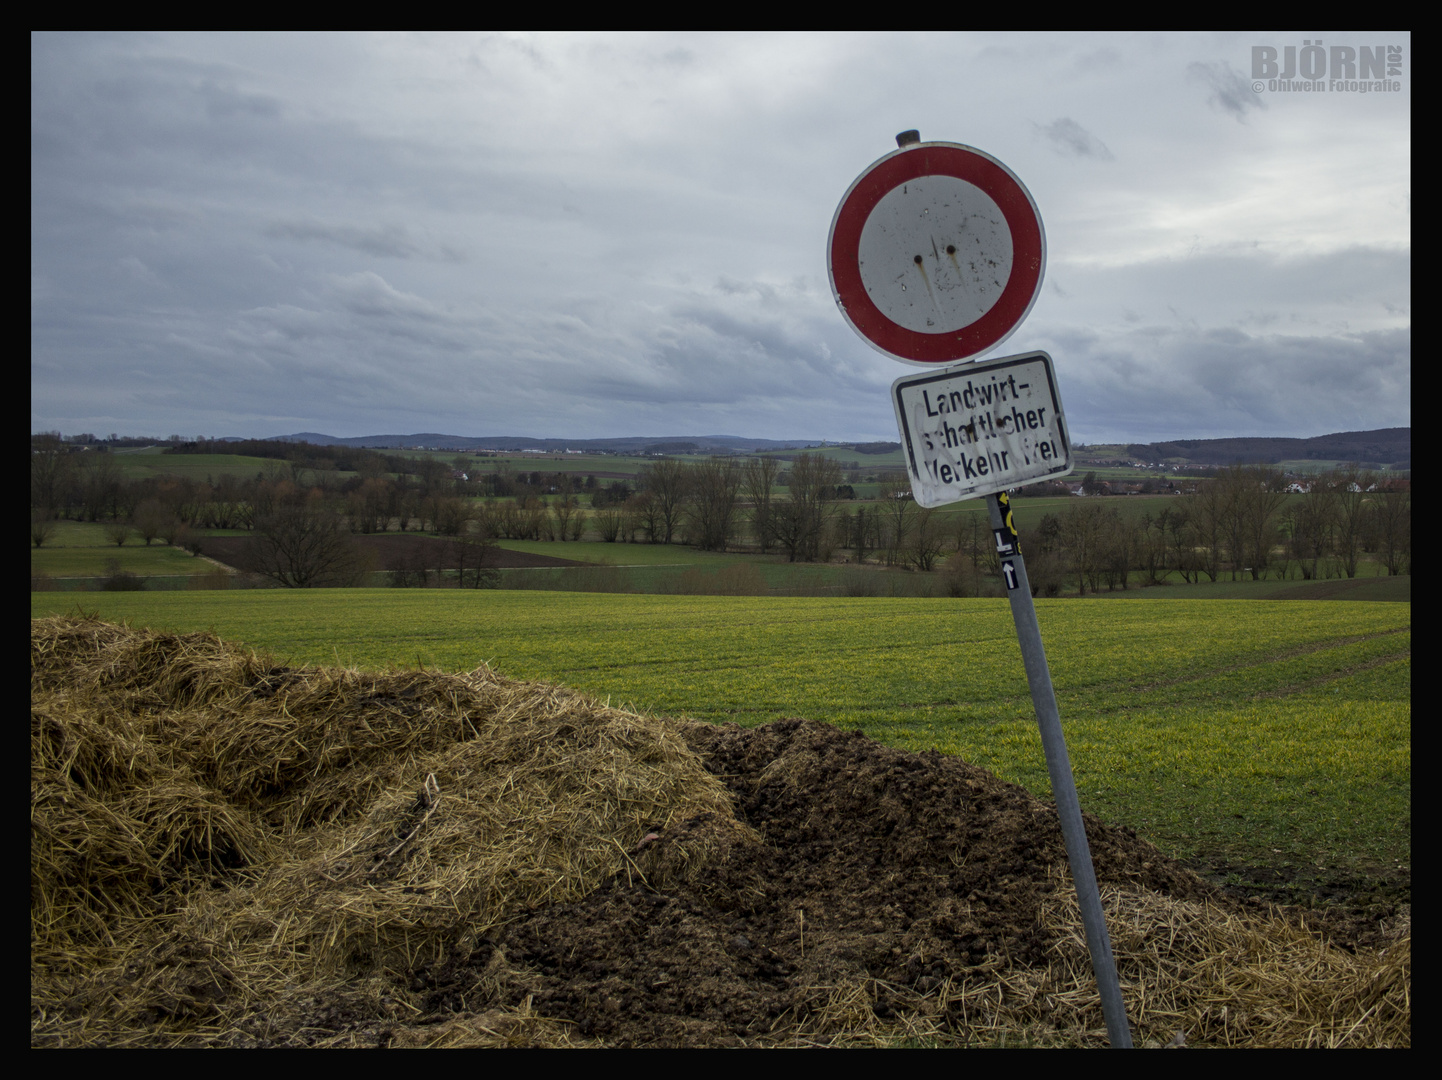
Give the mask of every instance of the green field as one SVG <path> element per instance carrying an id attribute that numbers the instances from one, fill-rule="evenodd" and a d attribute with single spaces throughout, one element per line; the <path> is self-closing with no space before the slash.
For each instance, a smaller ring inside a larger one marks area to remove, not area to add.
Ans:
<path id="1" fill-rule="evenodd" d="M 682 545 L 502 540 L 499 547 L 572 560 L 597 568 L 547 568 L 502 570 L 502 589 L 736 595 L 921 597 L 944 594 L 948 589 L 941 575 L 871 565 L 787 563 L 782 555 L 704 552 Z M 213 563 L 157 541 L 147 547 L 134 531 L 122 547 L 107 541 L 105 524 L 56 521 L 54 535 L 39 549 L 31 548 L 32 587 L 83 590 L 98 588 L 113 566 L 145 579 L 146 590 L 233 586 L 242 581 Z M 1175 573 L 1165 587 L 1142 588 L 1143 575 L 1136 571 L 1126 591 L 1098 593 L 1088 599 L 1113 598 L 1174 599 L 1335 599 L 1404 602 L 1411 600 L 1411 576 L 1386 578 L 1379 562 L 1363 559 L 1356 579 L 1231 581 L 1226 579 L 1185 585 Z M 1043 515 L 1067 504 L 1067 499 L 1019 500 L 1016 515 L 1025 534 Z M 942 529 L 954 533 L 969 514 L 981 514 L 985 510 L 977 503 L 942 511 Z M 1125 511 L 1137 513 L 1156 499 L 1114 500 Z M 389 584 L 390 575 L 379 570 L 364 580 L 375 587 Z M 207 535 L 250 535 L 241 530 L 208 530 Z M 1076 583 L 1069 580 L 1062 595 L 1073 595 Z"/>
<path id="2" fill-rule="evenodd" d="M 138 449 L 119 449 L 112 452 L 125 479 L 134 480 L 167 475 L 183 477 L 198 481 L 217 478 L 223 475 L 232 475 L 242 479 L 253 478 L 268 468 L 282 467 L 288 469 L 287 463 L 269 459 L 231 454 L 169 454 L 164 452 L 166 447 L 157 446 Z"/>
<path id="3" fill-rule="evenodd" d="M 108 574 L 112 563 L 118 563 L 120 569 L 144 577 L 186 577 L 214 574 L 219 568 L 208 560 L 196 558 L 183 549 L 172 547 L 159 540 L 147 546 L 134 531 L 124 545 L 116 545 L 105 538 L 105 524 L 56 521 L 54 535 L 39 549 L 31 548 L 31 578 L 44 575 L 57 579 L 78 578 L 99 578 Z"/>
<path id="4" fill-rule="evenodd" d="M 779 458 L 788 462 L 804 452 L 839 462 L 845 470 L 851 462 L 856 462 L 857 469 L 864 475 L 892 472 L 900 472 L 905 468 L 903 452 L 900 448 L 880 454 L 865 454 L 848 445 L 838 446 L 814 447 L 767 452 L 754 456 Z"/>
<path id="5" fill-rule="evenodd" d="M 466 470 L 472 479 L 498 471 L 504 471 L 516 475 L 537 472 L 581 476 L 596 475 L 603 485 L 616 477 L 634 477 L 644 468 L 655 463 L 657 458 L 634 455 L 537 453 L 533 454 L 514 453 L 502 456 L 474 456 L 467 452 L 381 451 L 390 455 L 414 458 L 432 457 L 449 464 L 462 456 L 467 459 Z"/>
<path id="6" fill-rule="evenodd" d="M 1350 889 L 1361 879 L 1410 879 L 1410 604 L 1171 600 L 1137 604 L 1037 602 L 1084 809 L 1135 828 L 1168 852 L 1239 880 L 1282 878 L 1300 889 Z M 1007 604 L 993 600 L 816 599 L 649 596 L 497 591 L 278 590 L 228 593 L 92 594 L 83 609 L 159 629 L 212 631 L 269 653 L 282 663 L 470 669 L 483 661 L 511 676 L 560 682 L 648 712 L 751 724 L 801 715 L 864 731 L 890 746 L 959 754 L 1046 797 L 1049 785 Z M 32 593 L 33 616 L 77 610 L 72 598 Z"/>

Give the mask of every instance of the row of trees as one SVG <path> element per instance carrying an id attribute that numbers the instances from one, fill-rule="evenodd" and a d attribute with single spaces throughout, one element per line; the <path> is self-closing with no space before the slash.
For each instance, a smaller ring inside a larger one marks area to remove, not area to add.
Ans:
<path id="1" fill-rule="evenodd" d="M 1025 538 L 1029 576 L 1054 594 L 1068 581 L 1082 593 L 1125 588 L 1137 577 L 1145 584 L 1157 584 L 1176 574 L 1186 582 L 1293 577 L 1308 579 L 1356 576 L 1364 552 L 1374 554 L 1390 576 L 1411 573 L 1410 481 L 1379 482 L 1375 476 L 1349 468 L 1317 478 L 1306 496 L 1290 499 L 1280 472 L 1256 467 L 1235 467 L 1221 470 L 1215 479 L 1199 485 L 1194 493 L 1166 502 L 1158 512 L 1129 517 L 1110 501 L 1079 500 L 1060 514 L 1044 516 L 1034 538 Z"/>
<path id="2" fill-rule="evenodd" d="M 714 458 L 696 461 L 663 459 L 641 470 L 634 486 L 620 480 L 601 487 L 593 480 L 532 474 L 561 482 L 542 486 L 522 485 L 520 494 L 505 500 L 484 502 L 456 495 L 453 488 L 409 486 L 386 477 L 365 478 L 346 495 L 346 513 L 355 532 L 385 531 L 393 522 L 403 531 L 412 526 L 455 536 L 473 532 L 502 539 L 579 540 L 589 527 L 607 542 L 687 543 L 704 550 L 724 550 L 729 544 L 746 539 L 763 551 L 781 550 L 794 562 L 829 558 L 836 545 L 828 507 L 838 498 L 852 495 L 834 459 L 803 453 L 784 472 L 774 458 Z M 591 513 L 587 516 L 579 493 L 590 492 Z M 276 481 L 269 490 L 256 492 L 260 502 L 273 497 Z"/>
<path id="3" fill-rule="evenodd" d="M 190 443 L 171 449 L 180 465 L 189 452 L 242 454 L 265 460 L 257 475 L 246 479 L 227 472 L 200 482 L 179 472 L 150 478 L 126 479 L 117 454 L 66 443 L 52 433 L 31 438 L 31 506 L 53 516 L 86 521 L 129 519 L 143 502 L 156 499 L 176 519 L 197 528 L 250 528 L 257 508 L 291 491 L 318 489 L 361 524 L 359 531 L 378 531 L 395 522 L 403 531 L 429 519 L 426 500 L 480 494 L 527 497 L 557 492 L 590 492 L 597 489 L 596 478 L 533 472 L 516 474 L 504 469 L 470 481 L 459 479 L 470 461 L 462 456 L 451 463 L 435 458 L 381 454 L 375 451 L 262 441 L 224 444 Z"/>
<path id="4" fill-rule="evenodd" d="M 419 529 L 470 544 L 501 538 L 577 540 L 588 531 L 607 541 L 685 542 L 707 551 L 742 543 L 798 561 L 828 561 L 843 551 L 850 560 L 933 570 L 949 556 L 976 582 L 995 570 L 985 514 L 928 511 L 913 502 L 903 477 L 884 479 L 877 502 L 851 506 L 836 501 L 847 494 L 838 462 L 817 454 L 799 454 L 784 471 L 776 458 L 661 459 L 642 470 L 634 484 L 537 473 L 500 475 L 519 493 L 506 500 L 469 498 L 445 466 L 432 459 L 420 471 L 395 475 L 375 472 L 376 463 L 410 462 L 368 452 L 366 473 L 335 484 L 306 482 L 330 474 L 304 471 L 329 460 L 309 459 L 306 466 L 278 458 L 249 480 L 225 474 L 207 483 L 171 476 L 127 482 L 111 454 L 83 453 L 41 436 L 32 445 L 32 538 L 37 547 L 49 536 L 56 513 L 115 524 L 116 544 L 133 535 L 187 545 L 200 529 L 235 529 L 289 536 L 306 520 L 316 535 Z M 1289 498 L 1287 479 L 1275 469 L 1239 467 L 1224 469 L 1187 495 L 1147 505 L 1156 509 L 1138 517 L 1111 500 L 1076 500 L 1024 538 L 1032 580 L 1047 592 L 1072 584 L 1081 592 L 1127 587 L 1135 579 L 1152 584 L 1176 575 L 1189 582 L 1243 576 L 1355 577 L 1364 551 L 1374 553 L 1390 574 L 1410 573 L 1410 486 L 1406 480 L 1383 481 L 1355 468 L 1318 477 L 1304 498 Z M 288 583 L 300 583 L 306 574 L 286 573 Z M 461 564 L 473 561 L 469 550 L 456 556 Z M 274 541 L 278 551 L 300 541 Z"/>
<path id="5" fill-rule="evenodd" d="M 740 534 L 744 505 L 750 512 L 743 516 L 752 538 L 761 551 L 783 550 L 791 561 L 815 561 L 830 551 L 828 506 L 837 498 L 841 472 L 838 463 L 821 455 L 801 454 L 793 461 L 783 480 L 777 460 L 769 457 L 751 458 L 740 464 L 731 457 L 692 462 L 661 460 L 640 473 L 637 493 L 620 506 L 597 511 L 595 520 L 604 540 L 642 532 L 651 543 L 671 543 L 678 538 L 703 550 L 722 550 Z M 786 498 L 776 495 L 777 486 L 785 486 Z"/>

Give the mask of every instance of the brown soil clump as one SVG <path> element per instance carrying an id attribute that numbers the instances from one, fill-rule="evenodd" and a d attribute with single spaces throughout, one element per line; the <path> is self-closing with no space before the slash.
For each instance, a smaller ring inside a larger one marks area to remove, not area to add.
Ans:
<path id="1" fill-rule="evenodd" d="M 685 890 L 660 892 L 638 881 L 616 881 L 576 903 L 549 907 L 511 925 L 472 956 L 425 975 L 432 1007 L 456 1006 L 478 970 L 494 972 L 500 950 L 511 975 L 491 985 L 492 1000 L 514 1005 L 529 999 L 538 1012 L 575 1023 L 577 1032 L 624 1045 L 765 1042 L 779 1029 L 807 1029 L 841 987 L 861 990 L 863 1019 L 894 1020 L 919 999 L 970 977 L 988 979 L 1001 969 L 1045 967 L 1056 938 L 1042 911 L 1058 888 L 1070 889 L 1056 811 L 1019 788 L 952 756 L 900 752 L 825 724 L 791 719 L 752 729 L 689 724 L 686 740 L 733 793 L 739 818 L 760 836 L 709 865 Z M 1164 893 L 1177 899 L 1221 901 L 1215 890 L 1126 829 L 1108 829 L 1090 815 L 1085 819 L 1099 879 L 1105 884 Z M 690 822 L 651 841 L 660 849 L 684 849 L 698 827 Z"/>

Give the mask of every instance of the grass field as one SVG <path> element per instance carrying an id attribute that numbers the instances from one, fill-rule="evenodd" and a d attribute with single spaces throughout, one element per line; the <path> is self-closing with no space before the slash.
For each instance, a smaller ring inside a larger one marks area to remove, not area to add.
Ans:
<path id="1" fill-rule="evenodd" d="M 473 457 L 467 453 L 456 453 L 388 450 L 381 453 L 412 458 L 436 458 L 449 464 L 458 457 L 467 457 L 466 471 L 474 478 L 498 471 L 505 471 L 515 474 L 538 472 L 547 474 L 562 473 L 573 476 L 595 475 L 604 482 L 623 477 L 633 478 L 644 468 L 655 463 L 656 459 L 651 457 L 601 454 L 515 454 L 491 457 Z"/>
<path id="2" fill-rule="evenodd" d="M 112 452 L 125 479 L 133 480 L 166 475 L 180 476 L 199 481 L 231 474 L 242 479 L 252 478 L 269 468 L 287 465 L 274 460 L 233 454 L 167 454 L 164 447 L 157 446 L 137 449 L 122 449 Z"/>
<path id="3" fill-rule="evenodd" d="M 1347 889 L 1359 879 L 1410 877 L 1410 604 L 1174 600 L 1140 604 L 1037 603 L 1083 808 L 1132 827 L 1166 851 L 1243 880 L 1291 882 L 1300 889 Z M 163 630 L 209 630 L 270 653 L 281 663 L 469 669 L 484 661 L 507 675 L 560 682 L 648 712 L 750 724 L 799 715 L 860 729 L 890 746 L 959 754 L 1046 797 L 1050 788 L 1008 609 L 1003 601 L 690 597 L 507 592 L 328 590 L 225 593 L 92 594 L 83 609 Z M 32 616 L 77 610 L 73 598 L 32 593 Z"/>
<path id="4" fill-rule="evenodd" d="M 115 561 L 123 570 L 145 577 L 187 577 L 214 573 L 218 569 L 215 564 L 194 557 L 183 549 L 172 547 L 158 540 L 147 546 L 136 533 L 122 546 L 107 542 L 104 535 L 106 526 L 100 524 L 62 521 L 56 523 L 55 535 L 40 549 L 31 548 L 31 577 L 42 574 L 55 578 L 97 578 L 109 573 L 109 565 Z"/>
<path id="5" fill-rule="evenodd" d="M 502 571 L 501 588 L 594 592 L 683 593 L 732 595 L 920 597 L 945 594 L 946 588 L 938 574 L 919 574 L 893 567 L 786 563 L 783 556 L 704 552 L 682 545 L 504 540 L 498 544 L 507 549 L 574 560 L 596 568 L 509 569 Z M 158 542 L 146 547 L 135 532 L 122 547 L 107 541 L 103 524 L 60 521 L 42 549 L 31 549 L 31 583 L 47 581 L 45 587 L 67 590 L 97 589 L 114 562 L 122 570 L 146 579 L 145 588 L 154 590 L 235 585 L 217 565 Z M 1129 590 L 1096 594 L 1096 598 L 1195 599 L 1333 599 L 1410 602 L 1411 577 L 1385 578 L 1378 562 L 1360 562 L 1357 579 L 1228 581 L 1183 584 L 1178 576 L 1164 588 L 1141 588 L 1142 575 L 1136 574 Z M 1031 500 L 1016 511 L 1025 532 L 1028 519 L 1038 520 L 1047 507 L 1067 500 Z M 378 587 L 389 584 L 389 574 L 377 570 L 365 582 Z M 207 535 L 247 536 L 243 530 L 211 531 Z M 1068 582 L 1063 596 L 1074 592 L 1075 582 Z M 976 507 L 951 514 L 980 513 Z M 1116 500 L 1127 506 L 1143 500 Z M 956 519 L 943 527 L 957 528 Z"/>

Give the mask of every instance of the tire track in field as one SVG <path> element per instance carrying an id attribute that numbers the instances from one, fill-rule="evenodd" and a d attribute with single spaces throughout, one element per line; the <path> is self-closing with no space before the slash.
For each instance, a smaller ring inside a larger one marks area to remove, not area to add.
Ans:
<path id="1" fill-rule="evenodd" d="M 1286 697 L 1301 693 L 1353 675 L 1405 659 L 1410 660 L 1412 651 L 1409 649 L 1375 658 L 1307 681 L 1290 686 L 1282 690 L 1260 692 L 1254 695 L 1251 700 L 1256 701 Z"/>
<path id="2" fill-rule="evenodd" d="M 1285 661 L 1300 656 L 1343 647 L 1367 641 L 1410 632 L 1412 627 L 1407 626 L 1366 634 L 1350 636 L 1297 647 L 1250 661 L 1237 663 L 1177 677 L 1139 685 L 1131 685 L 1125 688 L 1132 691 L 1147 692 L 1165 689 L 1189 683 L 1197 682 Z M 1410 648 L 1404 654 L 1410 656 Z"/>

